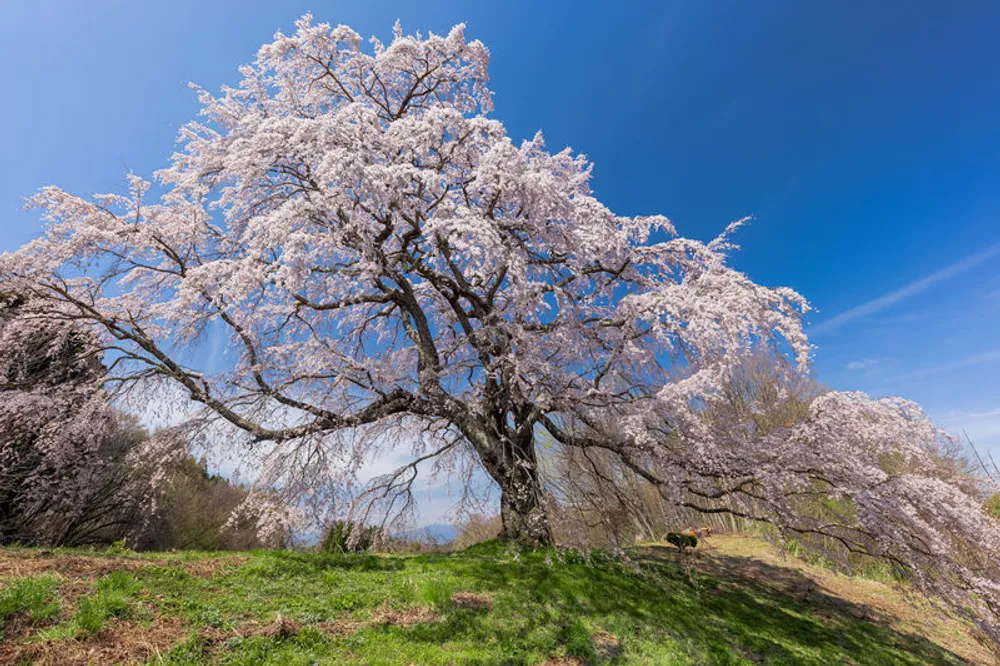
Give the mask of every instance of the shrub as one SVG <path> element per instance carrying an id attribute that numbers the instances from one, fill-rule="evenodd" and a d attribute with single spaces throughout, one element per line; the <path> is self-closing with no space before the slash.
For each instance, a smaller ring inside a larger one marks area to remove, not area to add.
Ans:
<path id="1" fill-rule="evenodd" d="M 1000 520 L 1000 493 L 996 493 L 987 499 L 984 505 L 985 512 L 996 520 Z"/>
<path id="2" fill-rule="evenodd" d="M 156 516 L 135 547 L 139 550 L 166 550 L 170 549 L 207 551 L 230 550 L 250 550 L 279 546 L 279 543 L 266 543 L 258 537 L 256 528 L 257 516 L 252 510 L 235 524 L 227 524 L 236 508 L 242 506 L 248 495 L 246 490 L 223 477 L 209 473 L 206 462 L 185 454 L 172 466 L 158 492 Z"/>
<path id="3" fill-rule="evenodd" d="M 456 550 L 464 550 L 474 545 L 496 539 L 502 530 L 502 521 L 499 513 L 489 516 L 482 514 L 472 514 L 465 517 L 463 521 L 457 525 L 458 532 L 451 546 Z"/>
<path id="4" fill-rule="evenodd" d="M 367 552 L 372 549 L 383 535 L 381 528 L 374 526 L 365 526 L 359 523 L 351 521 L 338 520 L 328 529 L 321 545 L 322 552 L 337 553 L 360 553 Z"/>

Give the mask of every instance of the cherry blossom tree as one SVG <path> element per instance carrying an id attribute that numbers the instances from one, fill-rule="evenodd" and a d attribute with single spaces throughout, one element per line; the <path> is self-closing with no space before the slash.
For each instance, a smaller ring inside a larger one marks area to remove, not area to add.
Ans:
<path id="1" fill-rule="evenodd" d="M 111 359 L 111 381 L 122 390 L 152 379 L 168 379 L 207 412 L 247 434 L 247 445 L 269 452 L 268 480 L 291 496 L 313 492 L 336 459 L 349 466 L 380 445 L 391 429 L 408 429 L 416 461 L 376 480 L 367 497 L 404 508 L 420 461 L 461 458 L 481 466 L 500 488 L 503 537 L 536 545 L 551 541 L 537 446 L 541 437 L 565 447 L 607 452 L 679 506 L 764 520 L 796 533 L 817 534 L 907 567 L 917 582 L 983 614 L 997 606 L 998 567 L 984 553 L 1000 550 L 1000 529 L 981 511 L 978 499 L 936 475 L 928 454 L 942 437 L 915 405 L 896 399 L 874 400 L 859 394 L 828 393 L 813 401 L 806 417 L 766 434 L 705 419 L 704 410 L 744 358 L 763 349 L 790 355 L 803 371 L 811 353 L 801 322 L 808 303 L 792 289 L 760 286 L 725 264 L 737 222 L 708 244 L 679 236 L 667 218 L 617 216 L 595 198 L 589 186 L 591 166 L 581 154 L 547 151 L 541 134 L 516 145 L 491 113 L 487 49 L 457 26 L 447 35 L 404 35 L 398 26 L 390 44 L 373 38 L 369 49 L 350 27 L 316 24 L 306 15 L 292 37 L 278 33 L 241 72 L 242 82 L 216 96 L 199 88 L 203 118 L 184 127 L 171 166 L 157 173 L 163 195 L 153 198 L 150 184 L 132 175 L 127 193 L 85 199 L 48 186 L 32 198 L 47 222 L 47 234 L 0 260 L 0 273 L 99 331 Z M 222 372 L 199 368 L 185 351 L 209 330 L 227 332 L 235 356 Z M 843 502 L 839 517 L 818 517 L 796 510 L 801 498 L 820 494 Z"/>
<path id="2" fill-rule="evenodd" d="M 107 376 L 100 359 L 103 350 L 92 332 L 39 301 L 5 291 L 0 283 L 0 544 L 16 543 L 52 546 L 110 543 L 124 537 L 133 548 L 166 543 L 192 523 L 200 524 L 200 536 L 228 546 L 281 545 L 288 522 L 288 508 L 271 495 L 259 493 L 241 503 L 246 491 L 226 481 L 206 478 L 200 465 L 188 453 L 188 428 L 182 427 L 148 435 L 133 416 L 113 408 L 110 395 L 101 388 Z M 191 503 L 214 502 L 212 516 Z M 226 505 L 239 511 L 226 516 Z"/>
<path id="3" fill-rule="evenodd" d="M 0 290 L 0 543 L 18 542 L 57 545 L 84 543 L 109 529 L 122 529 L 137 502 L 122 496 L 128 483 L 125 459 L 137 439 L 110 407 L 101 389 L 104 371 L 90 333 L 46 315 L 22 297 Z"/>

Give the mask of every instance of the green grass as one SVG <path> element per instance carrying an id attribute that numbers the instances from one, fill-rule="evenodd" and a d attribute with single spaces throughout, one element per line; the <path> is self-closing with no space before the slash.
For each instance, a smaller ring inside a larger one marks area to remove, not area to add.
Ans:
<path id="1" fill-rule="evenodd" d="M 438 580 L 427 580 L 420 585 L 418 597 L 420 601 L 429 607 L 441 612 L 447 611 L 451 605 L 451 597 L 454 591 L 451 585 L 444 581 Z"/>
<path id="2" fill-rule="evenodd" d="M 813 608 L 762 588 L 721 589 L 718 579 L 686 572 L 671 562 L 646 562 L 639 574 L 616 562 L 546 564 L 552 553 L 523 553 L 516 562 L 500 549 L 481 548 L 471 554 L 394 557 L 259 553 L 246 566 L 214 579 L 195 579 L 164 570 L 137 574 L 152 593 L 165 596 L 165 609 L 183 615 L 190 624 L 229 627 L 251 619 L 265 625 L 275 614 L 290 615 L 308 628 L 292 638 L 245 637 L 229 640 L 220 651 L 201 658 L 223 664 L 347 663 L 368 664 L 537 664 L 556 654 L 595 660 L 592 636 L 599 631 L 617 635 L 623 649 L 617 663 L 738 664 L 769 663 L 831 664 L 844 662 L 847 654 L 857 664 L 961 663 L 957 658 L 926 640 L 855 619 L 846 612 L 826 620 Z M 442 613 L 441 621 L 410 626 L 373 626 L 339 637 L 308 629 L 309 625 L 346 617 L 363 619 L 384 604 L 397 609 L 420 604 Z M 490 592 L 496 603 L 488 613 L 452 607 L 449 596 L 454 590 Z M 163 658 L 160 663 L 193 663 L 191 644 Z"/>
<path id="3" fill-rule="evenodd" d="M 100 633 L 111 618 L 131 618 L 136 605 L 134 596 L 142 589 L 134 575 L 122 572 L 115 572 L 97 581 L 95 594 L 78 598 L 76 612 L 66 621 L 39 633 L 42 640 L 59 640 L 92 636 Z"/>
<path id="4" fill-rule="evenodd" d="M 910 664 L 968 664 L 952 650 L 974 650 L 974 643 L 960 624 L 946 626 L 961 635 L 948 647 L 919 636 L 920 629 L 882 618 L 871 621 L 857 617 L 849 603 L 818 591 L 801 601 L 764 582 L 752 582 L 728 572 L 745 560 L 719 558 L 716 566 L 682 566 L 667 549 L 637 553 L 635 562 L 622 563 L 603 556 L 587 559 L 548 551 L 513 553 L 496 544 L 483 544 L 462 553 L 392 556 L 275 552 L 254 552 L 245 563 L 221 568 L 215 575 L 200 577 L 186 572 L 181 564 L 197 558 L 151 559 L 148 566 L 98 579 L 91 594 L 77 601 L 75 614 L 30 640 L 85 640 L 109 623 L 132 617 L 180 618 L 186 633 L 150 661 L 157 664 L 361 664 L 392 666 L 413 664 L 536 665 L 553 657 L 576 658 L 591 664 Z M 450 602 L 453 592 L 479 592 L 492 598 L 492 609 L 469 608 Z M 616 638 L 620 647 L 610 658 L 600 652 L 594 638 L 605 633 Z M 266 630 L 278 614 L 301 626 L 282 636 Z M 413 622 L 380 622 L 377 618 L 412 613 L 415 608 L 428 609 Z M 802 576 L 796 569 L 781 569 L 785 577 Z M 51 587 L 34 597 L 51 599 Z"/>
<path id="5" fill-rule="evenodd" d="M 133 575 L 117 571 L 98 581 L 96 594 L 81 601 L 78 610 L 71 621 L 76 635 L 96 634 L 100 632 L 109 618 L 130 616 L 133 605 L 132 597 L 141 587 Z"/>
<path id="6" fill-rule="evenodd" d="M 48 622 L 58 614 L 60 608 L 57 595 L 57 580 L 50 576 L 41 576 L 33 578 L 15 579 L 6 583 L 0 593 L 0 640 L 3 640 L 3 630 L 15 617 L 20 616 L 29 624 L 33 625 Z"/>
<path id="7" fill-rule="evenodd" d="M 580 658 L 586 660 L 595 661 L 598 657 L 591 631 L 581 619 L 578 618 L 573 620 L 565 626 L 562 641 L 565 646 L 565 650 L 568 655 Z"/>

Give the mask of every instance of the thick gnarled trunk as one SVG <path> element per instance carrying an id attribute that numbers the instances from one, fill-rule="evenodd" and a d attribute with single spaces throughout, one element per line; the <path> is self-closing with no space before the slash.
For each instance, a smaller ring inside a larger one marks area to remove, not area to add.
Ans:
<path id="1" fill-rule="evenodd" d="M 501 506 L 502 530 L 500 537 L 503 541 L 516 542 L 533 547 L 543 546 L 553 543 L 548 517 L 541 502 L 541 491 L 536 468 L 529 470 L 518 466 L 501 485 Z"/>
<path id="2" fill-rule="evenodd" d="M 532 547 L 537 547 L 551 544 L 553 540 L 548 517 L 542 502 L 542 488 L 539 476 L 533 438 L 529 435 L 519 440 L 501 439 L 487 435 L 484 429 L 476 428 L 470 437 L 487 471 L 501 489 L 501 506 L 502 530 L 499 538 L 504 541 L 515 542 Z"/>

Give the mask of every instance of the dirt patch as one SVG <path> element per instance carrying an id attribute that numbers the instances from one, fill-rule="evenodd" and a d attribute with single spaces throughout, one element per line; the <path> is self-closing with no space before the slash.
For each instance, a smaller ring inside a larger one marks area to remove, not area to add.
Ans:
<path id="1" fill-rule="evenodd" d="M 609 633 L 598 633 L 592 637 L 597 655 L 601 661 L 607 661 L 617 658 L 622 652 L 622 648 L 620 642 L 617 637 Z"/>
<path id="2" fill-rule="evenodd" d="M 451 601 L 454 606 L 460 608 L 467 608 L 477 610 L 492 610 L 493 606 L 493 600 L 491 596 L 483 593 L 465 592 L 455 592 L 451 597 Z"/>
<path id="3" fill-rule="evenodd" d="M 244 555 L 208 558 L 183 563 L 183 570 L 190 575 L 200 578 L 211 578 L 221 573 L 228 568 L 237 568 L 245 564 L 250 558 Z"/>
<path id="4" fill-rule="evenodd" d="M 614 660 L 622 654 L 622 648 L 618 639 L 615 635 L 605 632 L 601 632 L 591 636 L 594 646 L 598 664 L 603 664 Z M 553 656 L 537 666 L 590 666 L 590 662 L 571 656 Z"/>
<path id="5" fill-rule="evenodd" d="M 377 610 L 368 622 L 368 626 L 388 625 L 406 627 L 422 624 L 437 622 L 441 620 L 441 616 L 434 611 L 424 607 L 410 607 L 401 610 L 383 609 Z"/>
<path id="6" fill-rule="evenodd" d="M 279 613 L 272 622 L 261 631 L 261 635 L 274 638 L 288 638 L 297 635 L 302 628 L 302 625 L 294 619 L 284 616 Z"/>
<path id="7" fill-rule="evenodd" d="M 0 647 L 0 663 L 30 663 L 42 666 L 83 666 L 91 664 L 142 664 L 158 654 L 168 651 L 186 637 L 187 631 L 183 623 L 176 619 L 157 618 L 150 625 L 145 627 L 132 622 L 115 622 L 96 635 L 84 640 L 71 639 L 38 643 L 14 643 L 5 641 Z"/>
<path id="8" fill-rule="evenodd" d="M 246 622 L 229 631 L 215 628 L 203 628 L 200 635 L 209 648 L 231 638 L 248 638 L 258 636 L 277 638 L 287 638 L 297 635 L 304 627 L 310 627 L 331 636 L 345 636 L 366 628 L 380 626 L 391 626 L 408 627 L 420 624 L 437 622 L 442 619 L 440 615 L 429 609 L 421 607 L 413 607 L 399 610 L 384 608 L 377 609 L 369 619 L 361 620 L 345 619 L 304 625 L 291 618 L 279 614 L 270 622 L 265 624 L 255 621 Z"/>
<path id="9" fill-rule="evenodd" d="M 28 636 L 40 626 L 31 621 L 32 620 L 21 611 L 8 618 L 6 625 L 2 626 L 2 640 L 0 640 L 0 663 L 7 663 L 2 660 L 3 655 L 2 646 L 8 643 L 13 642 Z M 47 626 L 53 623 L 51 622 L 41 626 Z"/>
<path id="10" fill-rule="evenodd" d="M 169 559 L 134 559 L 123 557 L 92 555 L 74 555 L 54 554 L 50 551 L 31 551 L 11 552 L 0 549 L 0 579 L 33 576 L 48 573 L 57 574 L 64 578 L 95 578 L 121 571 L 132 571 L 153 567 L 178 567 L 188 574 L 200 578 L 214 577 L 228 568 L 242 566 L 250 559 L 247 555 L 220 556 L 182 562 Z"/>
<path id="11" fill-rule="evenodd" d="M 91 578 L 103 576 L 118 571 L 131 571 L 157 565 L 155 561 L 76 555 L 62 555 L 54 556 L 50 553 L 43 555 L 46 551 L 38 553 L 22 553 L 14 554 L 0 551 L 0 579 L 33 576 L 48 573 L 56 573 L 63 577 Z"/>
<path id="12" fill-rule="evenodd" d="M 370 619 L 364 620 L 345 620 L 321 623 L 314 625 L 319 630 L 332 635 L 345 635 L 353 633 L 365 628 L 380 626 L 389 626 L 408 627 L 420 624 L 434 623 L 442 619 L 440 615 L 434 611 L 424 607 L 411 607 L 405 609 L 397 610 L 382 608 L 376 610 Z"/>

